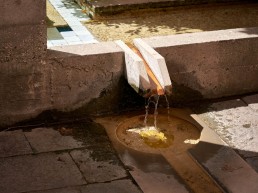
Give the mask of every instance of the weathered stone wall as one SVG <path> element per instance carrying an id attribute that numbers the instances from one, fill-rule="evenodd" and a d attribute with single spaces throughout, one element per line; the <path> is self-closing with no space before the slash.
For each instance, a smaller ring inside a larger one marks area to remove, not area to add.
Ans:
<path id="1" fill-rule="evenodd" d="M 59 47 L 55 47 L 48 51 L 48 55 L 49 73 L 47 77 L 49 81 L 50 97 L 51 103 L 54 109 L 65 111 L 71 111 L 79 108 L 83 108 L 83 111 L 96 114 L 114 111 L 118 109 L 121 102 L 121 98 L 128 94 L 123 91 L 124 87 L 129 87 L 129 85 L 124 84 L 124 54 L 121 48 L 113 42 L 102 42 L 104 43 L 79 45 Z"/>
<path id="2" fill-rule="evenodd" d="M 71 111 L 78 109 L 76 113 L 93 114 L 115 111 L 124 107 L 123 101 L 129 96 L 128 104 L 136 102 L 132 96 L 130 88 L 126 83 L 123 76 L 124 60 L 124 55 L 122 51 L 116 44 L 111 42 L 105 43 L 59 47 L 56 47 L 51 50 L 47 50 L 46 44 L 47 32 L 45 23 L 46 15 L 45 0 L 9 0 L 11 1 L 0 0 L 0 88 L 0 127 L 16 123 L 17 122 L 35 117 L 46 110 Z"/>
<path id="3" fill-rule="evenodd" d="M 10 0 L 6 1 L 4 0 L 0 0 L 0 53 L 0 62 L 2 63 L 14 61 L 20 62 L 21 61 L 23 62 L 38 59 L 44 59 L 46 54 L 46 27 L 45 23 L 46 15 L 46 1 L 42 0 Z"/>
<path id="4" fill-rule="evenodd" d="M 45 94 L 44 74 L 46 66 L 46 29 L 45 21 L 46 17 L 46 0 L 0 0 L 0 71 L 0 125 L 7 123 L 11 123 L 22 114 L 27 114 L 27 117 L 40 109 L 48 108 L 48 104 L 44 104 Z"/>
<path id="5" fill-rule="evenodd" d="M 124 101 L 128 104 L 133 104 L 138 102 L 140 97 L 130 89 L 124 79 L 124 54 L 120 48 L 113 42 L 107 42 L 103 43 L 57 47 L 54 47 L 47 52 L 47 57 L 43 61 L 35 61 L 28 63 L 22 63 L 12 62 L 1 64 L 1 73 L 0 82 L 4 84 L 0 88 L 0 125 L 6 125 L 34 117 L 46 110 L 57 110 L 63 112 L 68 112 L 77 110 L 76 114 L 79 116 L 79 114 L 87 115 L 98 114 L 121 110 L 125 106 Z"/>
<path id="6" fill-rule="evenodd" d="M 143 39 L 156 50 L 165 58 L 167 65 L 173 84 L 173 99 L 177 101 L 190 101 L 205 98 L 218 98 L 228 96 L 244 94 L 258 91 L 258 28 L 243 28 L 239 29 L 234 29 L 197 33 L 147 38 Z"/>

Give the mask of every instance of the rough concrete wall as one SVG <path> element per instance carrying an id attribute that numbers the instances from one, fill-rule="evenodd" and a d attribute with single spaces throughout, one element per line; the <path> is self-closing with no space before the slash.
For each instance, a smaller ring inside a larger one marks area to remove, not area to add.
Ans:
<path id="1" fill-rule="evenodd" d="M 189 101 L 204 98 L 218 98 L 227 96 L 243 94 L 258 91 L 258 28 L 248 28 L 244 29 L 236 29 L 178 35 L 163 37 L 146 38 L 144 40 L 158 51 L 161 55 L 165 57 L 168 68 L 173 84 L 173 99 L 176 101 Z"/>
<path id="2" fill-rule="evenodd" d="M 117 88 L 124 73 L 124 54 L 120 48 L 113 42 L 105 42 L 105 43 L 57 47 L 52 48 L 49 52 L 49 59 L 48 61 L 50 72 L 47 77 L 49 81 L 51 103 L 54 109 L 65 111 L 69 111 L 74 110 L 90 103 L 95 99 L 99 99 L 105 96 L 110 95 L 105 101 L 103 101 L 106 107 L 102 109 L 96 106 L 84 110 L 93 113 L 114 110 L 117 106 L 118 100 L 112 100 L 111 98 L 119 95 Z M 109 108 L 109 104 L 114 106 Z"/>
<path id="3" fill-rule="evenodd" d="M 2 63 L 0 66 L 1 73 L 0 80 L 1 84 L 0 89 L 0 126 L 10 125 L 17 122 L 35 117 L 46 110 L 55 110 L 63 112 L 73 112 L 72 114 L 77 116 L 84 115 L 100 114 L 120 110 L 127 106 L 123 103 L 134 106 L 142 98 L 130 88 L 125 81 L 124 76 L 124 54 L 121 49 L 113 42 L 107 42 L 103 43 L 79 45 L 58 47 L 54 47 L 48 50 L 46 60 L 35 60 L 30 62 L 16 62 Z"/>
<path id="4" fill-rule="evenodd" d="M 0 52 L 0 62 L 3 63 L 13 61 L 26 61 L 45 58 L 46 50 L 46 27 L 45 23 L 46 15 L 46 1 L 44 0 L 4 0 L 0 0 Z"/>
<path id="5" fill-rule="evenodd" d="M 45 104 L 45 93 L 44 74 L 46 66 L 46 27 L 45 23 L 46 15 L 46 0 L 0 0 L 0 71 L 0 123 L 11 123 L 22 114 L 27 114 L 27 119 L 39 109 L 47 108 L 49 104 Z"/>
<path id="6" fill-rule="evenodd" d="M 46 15 L 45 0 L 0 0 L 0 88 L 0 127 L 6 126 L 21 121 L 35 117 L 46 110 L 73 111 L 77 108 L 76 114 L 98 114 L 112 111 L 120 109 L 124 107 L 123 101 L 129 96 L 128 104 L 135 103 L 133 92 L 124 80 L 123 76 L 124 60 L 124 55 L 122 51 L 116 44 L 111 42 L 107 43 L 94 44 L 59 47 L 55 47 L 47 51 L 46 44 L 47 32 L 45 23 Z"/>

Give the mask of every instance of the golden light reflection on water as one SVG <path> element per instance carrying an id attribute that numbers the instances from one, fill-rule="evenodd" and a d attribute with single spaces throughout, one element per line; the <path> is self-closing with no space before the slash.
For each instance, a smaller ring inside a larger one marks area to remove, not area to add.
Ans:
<path id="1" fill-rule="evenodd" d="M 144 143 L 150 147 L 155 148 L 166 148 L 170 146 L 173 143 L 174 137 L 173 135 L 167 135 L 158 129 L 153 126 L 151 127 L 142 127 L 129 129 L 126 131 L 139 134 L 139 136 L 143 139 Z"/>

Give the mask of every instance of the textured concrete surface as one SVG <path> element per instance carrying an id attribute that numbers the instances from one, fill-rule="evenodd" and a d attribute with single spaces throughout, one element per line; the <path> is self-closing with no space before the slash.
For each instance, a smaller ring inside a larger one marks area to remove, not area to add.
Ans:
<path id="1" fill-rule="evenodd" d="M 70 187 L 68 188 L 62 188 L 47 190 L 33 191 L 28 193 L 81 193 L 80 188 L 81 187 L 76 187 L 70 188 Z"/>
<path id="2" fill-rule="evenodd" d="M 64 188 L 51 190 L 37 191 L 29 192 L 32 193 L 140 193 L 141 191 L 133 184 L 131 180 L 125 179 L 127 180 L 119 180 L 106 183 L 88 184 L 90 185 L 76 187 L 70 188 Z"/>
<path id="3" fill-rule="evenodd" d="M 44 154 L 36 155 L 31 155 L 15 157 L 5 158 L 1 158 L 0 163 L 0 173 L 2 177 L 0 187 L 0 193 L 9 193 L 29 191 L 36 190 L 57 188 L 65 186 L 81 185 L 86 183 L 79 170 L 74 163 L 68 153 L 57 154 L 53 153 L 48 153 Z"/>
<path id="4" fill-rule="evenodd" d="M 1 14 L 1 21 L 0 25 L 7 25 L 26 24 L 24 25 L 31 24 L 39 24 L 44 21 L 46 5 L 46 1 L 42 0 L 39 0 L 37 4 L 35 4 L 34 0 L 25 0 L 27 1 L 21 0 L 22 1 L 11 0 L 7 1 L 1 0 L 1 8 L 0 6 Z M 24 10 L 28 10 L 25 13 Z"/>
<path id="5" fill-rule="evenodd" d="M 132 92 L 123 77 L 124 71 L 124 55 L 121 49 L 114 42 L 106 42 L 104 43 L 85 45 L 79 45 L 59 47 L 54 47 L 48 51 L 47 60 L 35 60 L 16 62 L 15 61 L 2 63 L 0 66 L 1 71 L 0 82 L 2 82 L 0 89 L 0 101 L 5 101 L 0 103 L 0 126 L 9 125 L 21 120 L 33 118 L 41 113 L 42 111 L 55 109 L 61 111 L 71 111 L 80 108 L 80 114 L 100 114 L 106 112 L 116 111 L 126 106 L 130 107 L 130 104 L 137 104 L 141 100 L 137 93 Z M 129 98 L 128 103 L 124 104 L 123 98 Z"/>
<path id="6" fill-rule="evenodd" d="M 256 95 L 252 95 L 244 97 L 242 99 L 247 105 L 248 103 L 248 106 L 257 112 L 258 112 L 258 94 L 254 94 Z"/>
<path id="7" fill-rule="evenodd" d="M 33 148 L 34 152 L 45 152 L 62 150 L 78 148 L 83 147 L 82 142 L 80 142 L 76 140 L 71 136 L 64 136 L 57 130 L 55 130 L 51 128 L 35 128 L 37 129 L 34 129 L 30 132 L 24 132 L 24 134 L 30 143 L 30 144 Z"/>
<path id="8" fill-rule="evenodd" d="M 257 192 L 258 190 L 257 182 L 258 178 L 257 168 L 258 148 L 258 140 L 257 117 L 258 115 L 256 109 L 257 103 L 256 101 L 257 95 L 252 95 L 243 97 L 243 100 L 239 99 L 235 99 L 210 103 L 205 103 L 194 109 L 197 114 L 196 120 L 203 123 L 203 127 L 206 127 L 210 129 L 210 133 L 213 132 L 217 134 L 217 138 L 220 137 L 224 142 L 217 143 L 218 140 L 209 140 L 210 137 L 197 145 L 191 152 L 192 154 L 203 167 L 207 169 L 210 174 L 229 192 Z"/>
<path id="9" fill-rule="evenodd" d="M 75 151 L 70 152 L 71 155 L 79 167 L 87 182 L 91 183 L 106 182 L 127 177 L 127 173 L 123 170 L 122 166 L 119 160 L 113 153 L 114 152 L 109 152 L 101 150 L 89 151 L 77 150 L 73 150 Z"/>
<path id="10" fill-rule="evenodd" d="M 141 192 L 138 188 L 136 184 L 132 183 L 132 179 L 130 175 L 121 163 L 111 145 L 107 135 L 103 127 L 93 122 L 78 122 L 75 124 L 62 124 L 55 126 L 55 130 L 52 128 L 24 128 L 24 131 L 20 130 L 5 132 L 0 132 L 0 150 L 1 156 L 10 156 L 0 158 L 0 172 L 1 178 L 0 189 L 0 193 L 56 193 L 70 193 L 93 192 L 128 192 Z M 94 182 L 94 185 L 89 185 Z M 105 182 L 104 184 L 99 182 Z"/>
<path id="11" fill-rule="evenodd" d="M 133 181 L 127 180 L 121 180 L 117 181 L 114 181 L 109 183 L 91 184 L 93 185 L 84 186 L 81 190 L 82 193 L 98 193 L 102 192 L 109 193 L 138 193 L 142 192 L 131 182 Z"/>
<path id="12" fill-rule="evenodd" d="M 248 93 L 258 91 L 258 85 L 257 77 L 258 69 L 257 67 L 258 55 L 256 51 L 258 47 L 258 28 L 241 28 L 237 29 L 233 29 L 216 31 L 185 34 L 157 37 L 142 39 L 160 53 L 165 58 L 170 76 L 173 83 L 174 100 L 190 100 L 206 98 L 217 98 L 221 97 Z"/>
<path id="13" fill-rule="evenodd" d="M 88 108 L 88 110 L 93 110 L 93 108 L 98 108 L 94 111 L 111 111 L 112 108 L 117 108 L 115 101 L 111 98 L 119 97 L 119 82 L 124 72 L 123 61 L 123 52 L 115 43 L 111 42 L 87 45 L 78 45 L 58 47 L 53 47 L 48 53 L 49 58 L 48 62 L 49 66 L 50 74 L 46 74 L 46 78 L 50 83 L 50 93 L 52 104 L 54 109 L 65 110 L 73 110 L 83 106 L 95 99 L 105 97 L 107 98 L 105 104 L 107 109 L 101 109 L 95 104 L 92 109 Z"/>
<path id="14" fill-rule="evenodd" d="M 1 84 L 0 89 L 0 101 L 5 101 L 0 104 L 1 123 L 7 122 L 16 116 L 13 112 L 13 108 L 23 114 L 25 110 L 29 118 L 32 111 L 37 111 L 39 105 L 43 110 L 47 105 L 42 105 L 38 100 L 39 96 L 42 96 L 44 85 L 39 83 L 42 79 L 42 72 L 45 64 L 44 59 L 46 56 L 46 44 L 45 7 L 46 1 L 41 0 L 36 3 L 32 0 L 24 1 L 25 0 L 19 1 L 12 0 L 8 1 L 0 0 L 0 15 L 1 19 L 0 24 L 0 80 Z M 28 108 L 29 104 L 33 103 L 34 100 L 34 109 Z M 26 108 L 23 104 L 24 100 L 27 100 Z M 26 84 L 30 81 L 30 85 Z M 16 105 L 13 101 L 17 101 Z"/>
<path id="15" fill-rule="evenodd" d="M 47 34 L 45 21 L 46 17 L 46 12 L 45 7 L 46 1 L 41 0 L 37 3 L 32 3 L 32 1 L 12 1 L 1 1 L 0 12 L 2 19 L 0 23 L 0 34 L 2 38 L 0 40 L 0 92 L 0 127 L 5 127 L 23 120 L 34 118 L 41 113 L 46 110 L 71 111 L 79 108 L 80 114 L 98 114 L 119 110 L 127 105 L 122 103 L 124 99 L 131 91 L 123 77 L 124 69 L 124 55 L 121 49 L 114 43 L 104 43 L 98 44 L 61 47 L 55 47 L 51 50 L 47 50 L 46 42 Z M 139 102 L 139 98 L 136 93 L 128 96 L 136 96 L 129 100 L 134 104 Z"/>
<path id="16" fill-rule="evenodd" d="M 201 119 L 205 121 L 208 126 L 215 130 L 222 139 L 228 144 L 232 147 L 238 150 L 243 156 L 258 155 L 258 131 L 257 127 L 258 123 L 258 119 L 257 118 L 258 114 L 249 107 L 242 101 L 239 99 L 235 100 L 232 100 L 221 102 L 214 103 L 209 106 L 206 112 L 198 115 Z"/>
<path id="17" fill-rule="evenodd" d="M 32 152 L 32 150 L 22 131 L 14 131 L 12 132 L 0 132 L 0 157 L 5 157 L 18 155 L 31 154 Z"/>
<path id="18" fill-rule="evenodd" d="M 246 192 L 250 193 L 254 193 L 258 191 L 258 184 L 257 186 L 258 175 L 246 162 L 230 148 L 207 143 L 199 143 L 191 152 L 194 157 L 209 173 L 218 183 L 222 185 L 222 187 L 226 192 L 239 193 Z"/>

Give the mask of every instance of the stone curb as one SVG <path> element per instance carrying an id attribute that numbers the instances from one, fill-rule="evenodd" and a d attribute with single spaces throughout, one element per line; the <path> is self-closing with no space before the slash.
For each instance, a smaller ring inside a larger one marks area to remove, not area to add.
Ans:
<path id="1" fill-rule="evenodd" d="M 209 128 L 206 124 L 199 116 L 195 114 L 191 116 L 203 127 L 201 138 L 199 143 L 193 148 L 189 150 L 191 156 L 197 161 L 200 166 L 204 168 L 208 173 L 219 185 L 223 190 L 227 192 L 238 193 L 246 192 L 250 193 L 254 193 L 258 191 L 257 180 L 258 180 L 258 176 L 257 172 L 248 165 L 236 152 L 225 143 L 221 139 L 213 130 Z"/>

